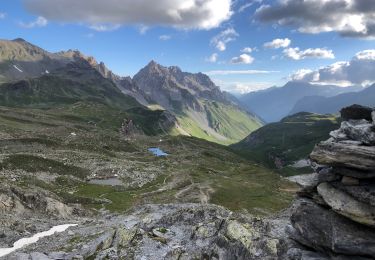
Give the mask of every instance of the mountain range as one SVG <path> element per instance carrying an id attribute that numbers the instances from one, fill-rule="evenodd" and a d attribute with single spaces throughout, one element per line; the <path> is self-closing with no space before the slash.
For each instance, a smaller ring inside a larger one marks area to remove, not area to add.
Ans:
<path id="1" fill-rule="evenodd" d="M 0 41 L 0 82 L 3 83 L 0 89 L 0 101 L 2 105 L 31 106 L 39 107 L 53 104 L 72 103 L 84 100 L 104 103 L 111 106 L 126 108 L 135 107 L 141 107 L 148 110 L 167 111 L 169 120 L 174 120 L 174 127 L 168 131 L 178 134 L 189 135 L 225 144 L 233 143 L 242 139 L 262 125 L 262 121 L 252 114 L 241 108 L 236 99 L 227 93 L 221 91 L 219 87 L 215 85 L 207 75 L 200 73 L 195 74 L 184 72 L 176 66 L 166 67 L 152 61 L 132 78 L 118 76 L 108 69 L 103 62 L 98 63 L 93 57 L 87 56 L 76 50 L 71 50 L 53 53 L 44 50 L 22 39 L 16 39 L 12 41 L 4 40 Z"/>
<path id="2" fill-rule="evenodd" d="M 331 97 L 317 96 L 308 96 L 301 99 L 297 102 L 289 114 L 293 114 L 298 112 L 305 111 L 315 113 L 325 114 L 330 113 L 337 113 L 341 108 L 355 104 L 359 104 L 365 106 L 375 107 L 375 84 L 374 84 L 358 92 L 353 92 L 345 93 L 335 96 Z"/>
<path id="3" fill-rule="evenodd" d="M 291 81 L 282 87 L 274 87 L 264 90 L 249 93 L 244 95 L 239 98 L 244 107 L 245 107 L 250 111 L 256 114 L 267 122 L 276 122 L 290 114 L 292 110 L 295 112 L 313 112 L 315 111 L 295 110 L 294 109 L 295 104 L 303 98 L 311 96 L 332 97 L 343 93 L 352 92 L 363 90 L 363 87 L 347 87 L 345 88 L 337 86 L 325 86 L 313 85 L 308 83 L 295 81 Z"/>

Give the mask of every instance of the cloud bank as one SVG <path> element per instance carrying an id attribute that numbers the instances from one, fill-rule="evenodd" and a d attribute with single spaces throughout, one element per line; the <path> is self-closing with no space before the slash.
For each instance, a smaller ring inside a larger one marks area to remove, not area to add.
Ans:
<path id="1" fill-rule="evenodd" d="M 258 70 L 212 70 L 214 71 L 209 71 L 204 73 L 210 76 L 217 75 L 245 75 L 264 74 L 277 73 L 280 71 L 276 71 Z"/>
<path id="2" fill-rule="evenodd" d="M 169 26 L 182 29 L 210 29 L 218 27 L 221 23 L 229 19 L 232 14 L 231 8 L 232 0 L 226 0 L 159 0 L 156 2 L 152 0 L 80 0 L 23 0 L 25 6 L 30 11 L 49 20 L 65 22 L 80 22 L 92 25 L 109 24 L 124 25 Z"/>
<path id="3" fill-rule="evenodd" d="M 370 50 L 365 50 L 358 53 L 349 61 L 345 62 L 337 62 L 329 66 L 323 67 L 316 71 L 308 70 L 300 70 L 291 76 L 292 80 L 304 81 L 309 82 L 323 84 L 335 84 L 344 86 L 351 85 L 363 85 L 363 86 L 371 84 L 375 82 L 375 50 L 374 49 Z"/>
<path id="4" fill-rule="evenodd" d="M 262 22 L 276 23 L 276 24 L 294 27 L 301 32 L 308 33 L 337 32 L 342 36 L 356 37 L 371 38 L 375 37 L 375 1 L 371 0 L 279 0 L 269 5 L 263 5 L 255 12 L 255 18 Z"/>

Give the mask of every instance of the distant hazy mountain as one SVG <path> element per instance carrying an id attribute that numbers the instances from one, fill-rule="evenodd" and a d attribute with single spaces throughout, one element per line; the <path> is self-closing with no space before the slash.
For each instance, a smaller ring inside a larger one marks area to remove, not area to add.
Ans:
<path id="1" fill-rule="evenodd" d="M 147 66 L 142 69 L 134 76 L 133 81 L 136 86 L 145 94 L 144 99 L 151 104 L 155 104 L 174 113 L 178 119 L 181 132 L 206 139 L 223 143 L 229 143 L 240 139 L 261 126 L 260 120 L 255 116 L 240 108 L 236 102 L 236 98 L 229 94 L 221 91 L 219 87 L 215 85 L 207 75 L 200 73 L 195 74 L 184 72 L 176 66 L 168 67 L 161 66 L 152 60 Z"/>
<path id="2" fill-rule="evenodd" d="M 298 101 L 292 110 L 291 114 L 303 111 L 307 112 L 320 113 L 335 113 L 339 112 L 342 107 L 349 106 L 353 104 L 358 104 L 366 106 L 375 107 L 375 84 L 359 92 L 354 92 L 346 93 L 331 97 L 325 97 L 317 96 L 305 97 Z"/>
<path id="3" fill-rule="evenodd" d="M 207 75 L 200 73 L 195 74 L 183 72 L 177 67 L 164 67 L 152 61 L 133 78 L 127 77 L 121 77 L 111 72 L 102 62 L 98 63 L 94 57 L 87 56 L 76 50 L 71 50 L 55 53 L 48 52 L 22 39 L 17 39 L 12 41 L 0 40 L 0 85 L 0 105 L 47 106 L 55 104 L 73 103 L 80 101 L 94 101 L 114 107 L 121 107 L 125 108 L 146 106 L 169 111 L 169 116 L 170 121 L 176 120 L 176 133 L 190 135 L 221 143 L 232 143 L 240 140 L 262 125 L 261 121 L 255 116 L 240 108 L 236 99 L 228 93 L 222 92 L 219 87 L 215 85 Z"/>
<path id="4" fill-rule="evenodd" d="M 343 88 L 336 86 L 319 86 L 301 82 L 288 82 L 284 87 L 275 87 L 268 89 L 247 94 L 240 97 L 240 100 L 245 107 L 250 111 L 258 115 L 267 122 L 276 122 L 288 115 L 295 105 L 301 98 L 309 96 L 318 96 L 329 97 L 348 92 L 360 90 L 358 87 Z"/>

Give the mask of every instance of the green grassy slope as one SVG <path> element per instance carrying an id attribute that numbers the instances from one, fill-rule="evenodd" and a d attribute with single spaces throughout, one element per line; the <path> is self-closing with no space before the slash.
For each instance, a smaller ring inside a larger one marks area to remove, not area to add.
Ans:
<path id="1" fill-rule="evenodd" d="M 271 170 L 250 162 L 230 151 L 227 147 L 191 137 L 175 136 L 160 136 L 156 137 L 138 136 L 136 140 L 125 140 L 118 131 L 123 114 L 100 104 L 84 102 L 47 109 L 16 108 L 0 107 L 0 178 L 3 185 L 17 185 L 22 189 L 26 188 L 44 190 L 57 196 L 65 203 L 79 203 L 88 208 L 95 209 L 103 208 L 117 212 L 123 212 L 136 204 L 152 203 L 209 202 L 225 206 L 233 210 L 243 210 L 262 215 L 275 212 L 288 206 L 294 195 L 289 191 L 294 186 L 281 178 Z M 117 173 L 124 185 L 113 187 L 87 183 L 86 179 L 94 174 L 110 174 Z M 146 150 L 156 146 L 171 154 L 166 158 L 156 158 Z M 10 176 L 16 176 L 18 182 L 13 182 Z"/>
<path id="2" fill-rule="evenodd" d="M 306 158 L 311 152 L 315 144 L 328 138 L 329 132 L 337 129 L 339 125 L 338 118 L 332 115 L 322 115 L 307 113 L 299 113 L 285 118 L 279 122 L 269 124 L 259 129 L 240 142 L 232 146 L 234 150 L 247 158 L 251 159 L 263 164 L 268 167 L 276 169 L 278 165 L 274 164 L 277 159 L 283 167 L 298 160 Z M 282 173 L 289 174 L 294 174 L 293 169 L 288 168 L 283 169 Z"/>
<path id="3" fill-rule="evenodd" d="M 140 107 L 139 103 L 134 99 L 121 93 L 115 85 L 108 80 L 103 78 L 100 74 L 93 69 L 89 68 L 72 67 L 68 67 L 53 74 L 44 75 L 40 77 L 11 83 L 7 83 L 0 85 L 0 105 L 7 106 L 49 107 L 64 104 L 72 104 L 79 101 L 90 101 L 105 104 L 112 107 L 123 108 Z"/>
<path id="4" fill-rule="evenodd" d="M 262 122 L 255 117 L 241 110 L 237 107 L 219 102 L 205 100 L 203 104 L 205 111 L 203 112 L 208 122 L 209 130 L 208 130 L 206 125 L 185 114 L 178 116 L 181 127 L 188 133 L 193 136 L 204 139 L 209 141 L 227 145 L 232 144 L 241 140 L 249 134 L 262 126 Z"/>

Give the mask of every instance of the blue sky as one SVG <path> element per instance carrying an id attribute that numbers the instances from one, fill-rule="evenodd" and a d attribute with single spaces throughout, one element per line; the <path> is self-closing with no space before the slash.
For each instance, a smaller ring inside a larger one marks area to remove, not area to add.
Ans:
<path id="1" fill-rule="evenodd" d="M 143 0 L 145 10 L 133 9 L 138 12 L 135 18 L 130 19 L 127 10 L 119 12 L 118 5 L 129 5 L 129 0 L 109 0 L 105 14 L 98 1 L 98 8 L 90 11 L 80 10 L 69 15 L 69 0 L 58 0 L 62 2 L 67 2 L 66 6 L 53 4 L 56 0 L 0 0 L 0 39 L 12 39 L 20 37 L 49 51 L 54 52 L 70 49 L 78 49 L 87 55 L 92 55 L 99 61 L 103 61 L 111 70 L 120 75 L 133 75 L 152 59 L 163 65 L 176 65 L 189 72 L 207 72 L 222 89 L 233 91 L 248 91 L 271 86 L 284 84 L 292 74 L 302 69 L 317 70 L 339 61 L 349 61 L 358 53 L 364 50 L 374 49 L 373 35 L 345 35 L 348 31 L 357 33 L 366 22 L 364 18 L 359 22 L 349 19 L 350 23 L 339 23 L 341 18 L 344 22 L 348 17 L 339 17 L 334 21 L 309 20 L 310 28 L 301 27 L 299 14 L 283 17 L 283 13 L 274 13 L 282 7 L 291 8 L 294 2 L 290 0 L 277 1 L 257 0 L 215 0 L 224 4 L 207 15 L 215 25 L 205 26 L 206 17 L 189 18 L 188 13 L 178 21 L 165 19 L 162 12 L 155 12 L 154 1 Z M 276 39 L 282 39 L 284 45 L 276 50 L 276 42 L 267 48 L 263 45 Z M 324 0 L 305 0 L 307 9 L 309 4 L 318 4 Z M 225 50 L 217 48 L 220 41 L 225 43 Z M 251 52 L 241 52 L 245 47 L 252 48 Z M 171 0 L 162 0 L 171 8 Z M 188 4 L 195 0 L 180 0 Z M 229 1 L 230 10 L 224 7 Z M 214 53 L 217 59 L 210 59 Z M 259 15 L 260 9 L 266 13 Z M 93 0 L 80 0 L 89 3 Z M 108 18 L 111 11 L 115 14 Z M 359 7 L 346 7 L 355 8 L 361 12 Z M 224 15 L 217 14 L 221 10 Z"/>

